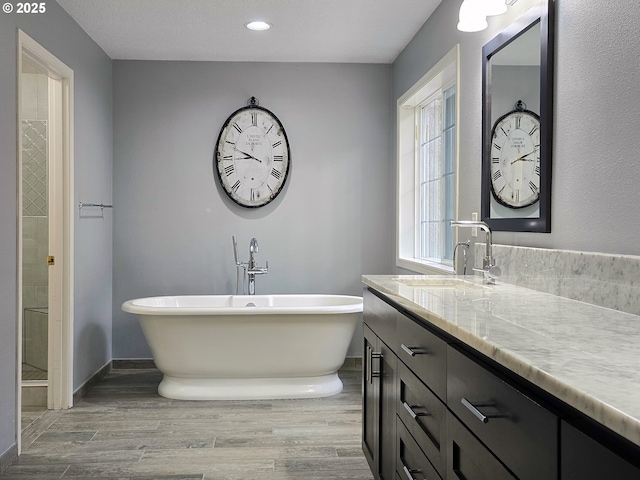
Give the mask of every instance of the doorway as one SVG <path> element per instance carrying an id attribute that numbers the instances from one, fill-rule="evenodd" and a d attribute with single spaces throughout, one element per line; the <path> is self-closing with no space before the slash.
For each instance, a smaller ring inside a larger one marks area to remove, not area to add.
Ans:
<path id="1" fill-rule="evenodd" d="M 73 71 L 23 32 L 19 30 L 17 71 L 18 95 L 18 121 L 17 125 L 18 147 L 18 333 L 18 385 L 17 418 L 21 421 L 34 416 L 38 409 L 65 409 L 72 406 L 72 232 L 73 226 L 72 117 Z M 22 444 L 18 435 L 18 449 Z"/>

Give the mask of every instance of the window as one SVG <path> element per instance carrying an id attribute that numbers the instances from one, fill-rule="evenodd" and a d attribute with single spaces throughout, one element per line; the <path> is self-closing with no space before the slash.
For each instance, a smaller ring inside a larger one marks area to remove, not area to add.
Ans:
<path id="1" fill-rule="evenodd" d="M 450 221 L 455 219 L 457 199 L 457 72 L 458 50 L 457 46 L 398 101 L 398 194 L 397 265 L 422 273 L 436 273 L 451 272 L 455 232 L 450 226 Z"/>

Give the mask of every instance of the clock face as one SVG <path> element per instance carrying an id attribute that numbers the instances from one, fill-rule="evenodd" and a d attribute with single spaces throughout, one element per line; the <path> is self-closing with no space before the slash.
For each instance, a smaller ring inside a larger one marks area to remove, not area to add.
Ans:
<path id="1" fill-rule="evenodd" d="M 284 128 L 277 118 L 268 110 L 258 106 L 248 106 L 235 111 L 226 121 L 220 133 L 216 147 L 215 160 L 220 181 L 224 189 L 233 201 L 244 207 L 259 207 L 271 202 L 278 194 L 286 182 L 290 161 L 289 145 Z"/>
<path id="2" fill-rule="evenodd" d="M 538 201 L 540 190 L 540 124 L 539 117 L 533 112 L 526 110 L 510 112 L 496 121 L 492 131 L 490 156 L 491 160 L 491 183 L 493 196 L 499 203 L 511 208 L 522 208 L 530 205 Z"/>

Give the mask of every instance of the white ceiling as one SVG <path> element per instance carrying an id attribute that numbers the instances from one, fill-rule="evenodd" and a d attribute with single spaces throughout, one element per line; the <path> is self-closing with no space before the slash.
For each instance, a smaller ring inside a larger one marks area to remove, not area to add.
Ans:
<path id="1" fill-rule="evenodd" d="M 442 0 L 56 0 L 112 59 L 295 62 L 380 63 L 392 63 Z M 273 27 L 267 32 L 252 32 L 243 26 L 256 18 L 272 23 Z"/>

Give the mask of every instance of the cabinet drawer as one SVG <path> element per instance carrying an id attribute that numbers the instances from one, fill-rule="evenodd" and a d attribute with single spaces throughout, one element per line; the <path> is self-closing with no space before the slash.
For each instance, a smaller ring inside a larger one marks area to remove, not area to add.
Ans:
<path id="1" fill-rule="evenodd" d="M 424 454 L 405 426 L 401 422 L 397 422 L 397 447 L 396 472 L 399 478 L 406 480 L 440 480 L 440 477 L 433 466 Z"/>
<path id="2" fill-rule="evenodd" d="M 398 399 L 396 411 L 398 416 L 441 476 L 445 475 L 446 456 L 444 450 L 446 442 L 446 407 L 402 362 L 398 362 Z"/>
<path id="3" fill-rule="evenodd" d="M 453 347 L 449 345 L 447 360 L 448 375 L 447 394 L 447 407 L 521 480 L 557 479 L 558 461 L 558 418 L 540 405 Z"/>
<path id="4" fill-rule="evenodd" d="M 561 480 L 593 480 L 604 479 L 627 480 L 640 480 L 640 468 L 633 465 L 596 441 L 571 425 L 563 421 L 561 425 Z"/>
<path id="5" fill-rule="evenodd" d="M 399 358 L 439 397 L 444 401 L 446 397 L 446 342 L 433 333 L 402 314 L 398 313 L 397 326 L 397 343 L 394 347 Z"/>
<path id="6" fill-rule="evenodd" d="M 384 342 L 393 347 L 395 344 L 396 334 L 397 310 L 372 293 L 366 288 L 363 293 L 364 310 L 363 317 L 364 323 L 369 326 L 378 337 L 382 338 Z"/>
<path id="7" fill-rule="evenodd" d="M 449 412 L 447 416 L 447 480 L 517 480 L 499 460 L 480 442 Z M 537 480 L 543 480 L 543 476 Z"/>

